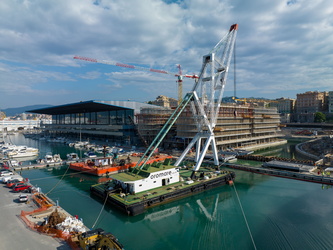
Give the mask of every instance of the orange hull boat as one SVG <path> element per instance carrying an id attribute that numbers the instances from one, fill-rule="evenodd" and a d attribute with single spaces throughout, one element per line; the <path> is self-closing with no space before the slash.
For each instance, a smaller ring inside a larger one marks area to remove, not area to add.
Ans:
<path id="1" fill-rule="evenodd" d="M 114 163 L 112 157 L 105 157 L 101 158 L 90 159 L 84 162 L 80 162 L 70 163 L 69 168 L 76 171 L 93 175 L 100 176 L 104 176 L 115 173 L 127 171 L 130 168 L 136 166 L 137 162 L 130 162 L 126 163 L 127 159 L 119 159 L 119 163 Z M 168 158 L 172 158 L 172 156 L 166 155 L 159 155 L 152 157 L 148 160 L 146 164 L 151 164 L 154 162 L 161 162 Z M 131 157 L 141 157 L 140 154 L 132 154 Z"/>

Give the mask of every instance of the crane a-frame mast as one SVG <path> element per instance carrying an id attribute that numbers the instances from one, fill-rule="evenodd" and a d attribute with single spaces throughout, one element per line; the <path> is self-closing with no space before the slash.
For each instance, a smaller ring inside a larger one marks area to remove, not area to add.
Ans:
<path id="1" fill-rule="evenodd" d="M 214 164 L 218 165 L 219 163 L 214 132 L 221 104 L 222 98 L 231 60 L 238 28 L 238 24 L 233 24 L 230 28 L 228 33 L 220 40 L 208 55 L 203 56 L 203 62 L 201 71 L 198 80 L 195 84 L 192 91 L 193 95 L 193 99 L 190 104 L 192 113 L 197 126 L 197 133 L 181 155 L 174 165 L 178 166 L 192 147 L 196 145 L 196 154 L 195 158 L 196 164 L 194 168 L 194 173 L 198 171 L 210 145 L 213 153 Z"/>
<path id="2" fill-rule="evenodd" d="M 191 111 L 197 126 L 198 132 L 175 163 L 175 167 L 179 165 L 191 148 L 196 144 L 196 155 L 195 159 L 196 163 L 191 177 L 193 177 L 200 167 L 210 145 L 213 152 L 214 164 L 219 166 L 214 130 L 219 112 L 232 54 L 235 42 L 238 25 L 234 24 L 230 28 L 229 32 L 220 41 L 209 54 L 204 56 L 202 68 L 199 78 L 194 85 L 192 91 L 186 94 L 184 99 L 178 106 L 138 162 L 133 170 L 134 173 L 138 173 L 145 165 L 155 150 L 159 145 L 186 106 L 191 104 Z"/>

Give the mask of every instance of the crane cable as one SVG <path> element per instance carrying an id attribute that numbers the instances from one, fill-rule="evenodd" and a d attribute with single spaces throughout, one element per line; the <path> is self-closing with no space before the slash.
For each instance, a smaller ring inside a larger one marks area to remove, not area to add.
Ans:
<path id="1" fill-rule="evenodd" d="M 237 199 L 239 203 L 239 205 L 241 209 L 245 222 L 250 235 L 251 240 L 253 244 L 255 250 L 257 249 L 252 235 L 251 230 L 248 223 L 246 216 L 241 203 L 238 193 L 236 189 L 236 186 L 234 182 L 233 185 L 237 198 Z"/>
<path id="2" fill-rule="evenodd" d="M 68 166 L 65 172 L 54 187 L 45 194 L 46 195 L 47 195 L 53 191 L 60 183 L 66 175 L 67 171 L 68 173 L 69 167 L 70 166 Z"/>
<path id="3" fill-rule="evenodd" d="M 107 201 L 109 194 L 108 196 L 108 192 L 107 195 L 106 195 L 104 203 L 95 221 L 92 227 L 92 230 L 94 228 L 101 215 L 102 211 L 103 211 Z"/>

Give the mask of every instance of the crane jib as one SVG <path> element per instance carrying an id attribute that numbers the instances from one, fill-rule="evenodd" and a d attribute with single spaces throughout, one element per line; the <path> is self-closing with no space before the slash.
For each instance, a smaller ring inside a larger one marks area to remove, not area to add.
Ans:
<path id="1" fill-rule="evenodd" d="M 114 64 L 117 66 L 124 67 L 128 68 L 135 69 L 135 66 L 126 64 L 118 63 Z"/>
<path id="2" fill-rule="evenodd" d="M 158 73 L 169 74 L 168 72 L 161 70 L 153 69 L 149 69 L 149 71 Z"/>

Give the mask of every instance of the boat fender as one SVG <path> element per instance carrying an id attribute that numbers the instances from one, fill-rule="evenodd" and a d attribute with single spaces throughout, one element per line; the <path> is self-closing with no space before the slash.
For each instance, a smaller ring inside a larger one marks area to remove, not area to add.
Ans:
<path id="1" fill-rule="evenodd" d="M 204 187 L 205 190 L 207 188 L 207 184 L 205 182 Z"/>
<path id="2" fill-rule="evenodd" d="M 163 195 L 161 196 L 160 197 L 160 201 L 163 201 L 165 198 L 165 196 Z"/>
<path id="3" fill-rule="evenodd" d="M 150 206 L 152 205 L 152 201 L 148 201 L 147 203 L 149 207 Z"/>
<path id="4" fill-rule="evenodd" d="M 194 192 L 195 191 L 195 187 L 192 187 L 191 190 L 191 192 Z"/>

